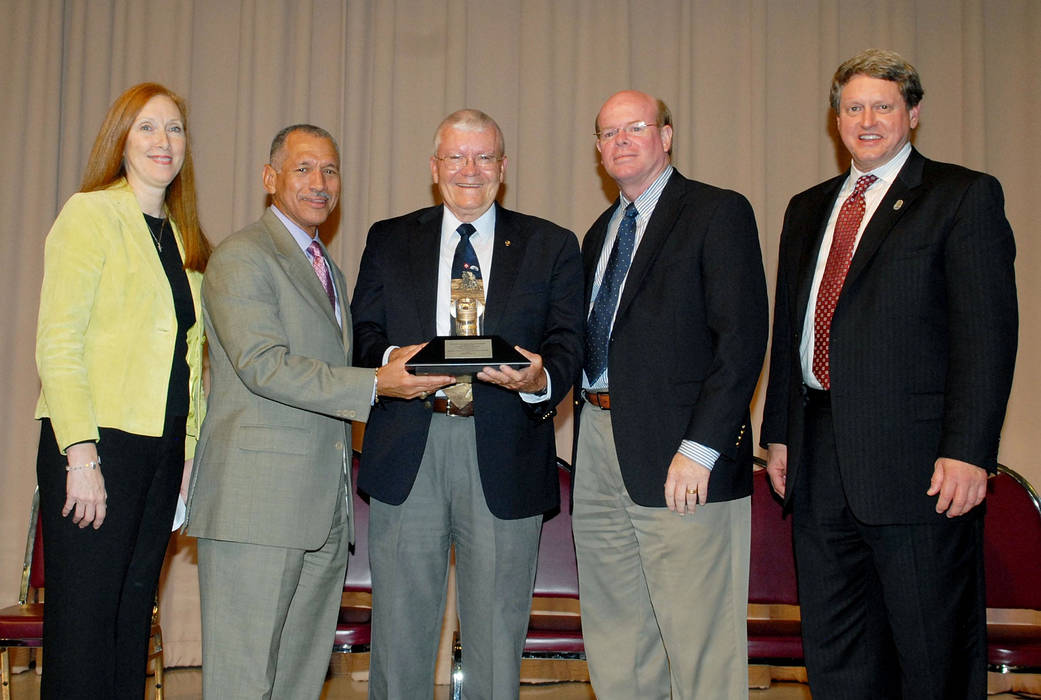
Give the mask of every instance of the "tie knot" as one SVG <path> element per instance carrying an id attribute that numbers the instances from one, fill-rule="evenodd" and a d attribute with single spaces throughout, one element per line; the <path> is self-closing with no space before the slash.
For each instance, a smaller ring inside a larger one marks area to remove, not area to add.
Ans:
<path id="1" fill-rule="evenodd" d="M 457 232 L 464 240 L 477 231 L 472 224 L 468 223 L 463 223 L 457 228 Z"/>
<path id="2" fill-rule="evenodd" d="M 635 204 L 631 202 L 626 208 L 624 214 L 625 218 L 634 219 L 638 214 Z"/>
<path id="3" fill-rule="evenodd" d="M 320 245 L 317 240 L 312 240 L 310 244 L 308 245 L 307 250 L 313 258 L 323 258 Z"/>
<path id="4" fill-rule="evenodd" d="M 864 175 L 859 177 L 855 184 L 853 195 L 860 195 L 874 183 L 878 178 L 873 175 Z"/>

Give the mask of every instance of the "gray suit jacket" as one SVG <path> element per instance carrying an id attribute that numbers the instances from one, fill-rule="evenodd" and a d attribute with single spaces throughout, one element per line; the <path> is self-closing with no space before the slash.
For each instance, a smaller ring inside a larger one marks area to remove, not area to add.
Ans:
<path id="1" fill-rule="evenodd" d="M 327 297 L 308 260 L 279 219 L 269 209 L 260 220 L 225 240 L 212 255 L 203 282 L 203 313 L 209 346 L 210 386 L 207 415 L 202 428 L 190 487 L 186 533 L 195 537 L 314 550 L 328 538 L 337 499 L 345 499 L 341 478 L 350 492 L 349 421 L 368 419 L 373 383 L 373 370 L 350 367 L 352 326 L 343 274 L 327 257 L 343 314 L 342 331 Z"/>

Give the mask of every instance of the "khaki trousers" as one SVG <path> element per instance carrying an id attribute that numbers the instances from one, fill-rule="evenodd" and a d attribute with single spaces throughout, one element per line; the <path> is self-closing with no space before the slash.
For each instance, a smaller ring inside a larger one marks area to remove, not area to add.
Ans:
<path id="1" fill-rule="evenodd" d="M 586 406 L 582 416 L 576 456 L 573 523 L 578 562 L 583 633 L 592 684 L 599 700 L 706 699 L 730 700 L 747 698 L 747 607 L 750 541 L 750 498 L 698 506 L 693 514 L 681 516 L 667 509 L 635 505 L 624 487 L 612 437 L 610 412 Z"/>

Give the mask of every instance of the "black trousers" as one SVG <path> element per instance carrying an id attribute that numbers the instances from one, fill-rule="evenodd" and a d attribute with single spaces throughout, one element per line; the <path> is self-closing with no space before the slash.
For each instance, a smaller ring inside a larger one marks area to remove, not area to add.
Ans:
<path id="1" fill-rule="evenodd" d="M 40 698 L 65 700 L 140 699 L 144 692 L 151 611 L 169 538 L 184 464 L 185 417 L 167 418 L 162 437 L 147 437 L 102 427 L 98 446 L 107 495 L 107 516 L 98 531 L 91 526 L 82 529 L 60 513 L 66 498 L 66 457 L 60 454 L 49 419 L 42 421 L 37 467 L 44 544 L 45 588 L 44 644 L 45 659 Z"/>
<path id="2" fill-rule="evenodd" d="M 827 394 L 811 397 L 806 416 L 806 445 L 792 497 L 794 542 L 798 575 L 806 666 L 814 700 L 930 700 L 980 699 L 986 696 L 986 644 L 982 549 L 982 506 L 962 517 L 921 524 L 868 525 L 857 519 L 848 506 L 837 460 L 833 422 Z"/>

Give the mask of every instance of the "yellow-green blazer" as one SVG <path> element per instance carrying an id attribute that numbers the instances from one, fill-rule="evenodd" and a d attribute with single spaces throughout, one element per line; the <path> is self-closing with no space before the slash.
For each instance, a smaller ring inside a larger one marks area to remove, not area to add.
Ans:
<path id="1" fill-rule="evenodd" d="M 161 436 L 177 325 L 171 289 L 136 198 L 124 179 L 103 191 L 74 194 L 64 206 L 47 237 L 35 356 L 42 386 L 35 417 L 50 417 L 61 452 L 72 443 L 99 439 L 98 427 L 108 427 L 146 436 Z M 205 408 L 202 386 L 203 323 L 200 302 L 201 272 L 186 270 L 198 321 L 187 331 L 187 359 L 190 371 L 189 404 L 185 458 L 192 458 Z M 173 230 L 183 258 L 183 247 L 179 230 Z"/>

